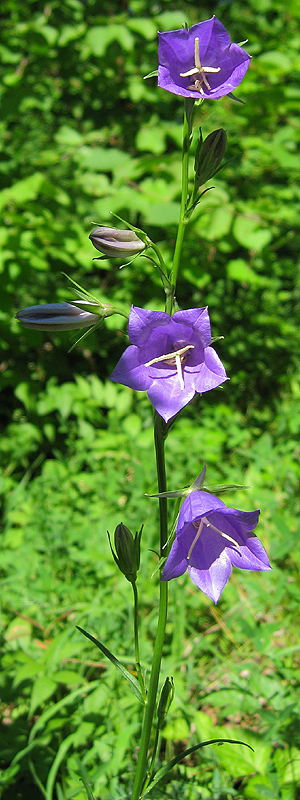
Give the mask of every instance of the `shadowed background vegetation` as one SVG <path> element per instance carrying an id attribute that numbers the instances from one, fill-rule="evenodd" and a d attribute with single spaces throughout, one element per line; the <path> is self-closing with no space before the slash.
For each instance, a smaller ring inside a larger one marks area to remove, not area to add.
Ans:
<path id="1" fill-rule="evenodd" d="M 157 32 L 190 25 L 216 14 L 236 42 L 248 39 L 247 49 L 254 59 L 237 93 L 244 105 L 227 98 L 204 104 L 198 119 L 204 134 L 223 126 L 229 139 L 225 163 L 187 228 L 178 293 L 180 308 L 209 305 L 213 336 L 224 336 L 215 346 L 230 376 L 230 383 L 195 401 L 180 415 L 166 445 L 170 489 L 189 484 L 207 463 L 207 484 L 239 483 L 251 488 L 225 496 L 226 503 L 245 509 L 262 508 L 258 532 L 270 556 L 274 572 L 265 574 L 235 571 L 216 608 L 186 577 L 170 583 L 170 613 L 162 678 L 174 675 L 176 693 L 163 734 L 160 758 L 168 758 L 203 739 L 219 736 L 247 741 L 255 751 L 233 746 L 205 749 L 175 769 L 172 781 L 154 790 L 153 798 L 300 800 L 299 623 L 299 453 L 300 404 L 299 141 L 300 10 L 297 1 L 257 0 L 211 3 L 85 0 L 39 1 L 4 0 L 2 4 L 1 58 L 0 185 L 1 391 L 0 488 L 2 508 L 1 568 L 2 705 L 0 798 L 85 800 L 78 759 L 83 763 L 96 800 L 120 800 L 129 796 L 134 766 L 127 756 L 138 747 L 140 708 L 121 678 L 74 626 L 81 625 L 99 637 L 127 666 L 133 664 L 131 590 L 112 562 L 106 532 L 122 521 L 134 530 L 145 522 L 140 579 L 143 666 L 150 663 L 156 621 L 157 573 L 151 578 L 156 565 L 157 503 L 143 496 L 156 490 L 152 436 L 152 410 L 145 395 L 110 383 L 108 377 L 126 345 L 126 328 L 117 316 L 68 353 L 76 338 L 67 333 L 51 334 L 21 329 L 13 315 L 27 305 L 72 300 L 72 287 L 63 272 L 101 298 L 129 310 L 131 303 L 163 310 L 163 296 L 158 275 L 144 257 L 119 271 L 120 261 L 98 260 L 87 235 L 95 224 L 119 225 L 113 213 L 146 230 L 171 262 L 179 213 L 182 121 L 182 102 L 142 77 L 157 68 Z"/>

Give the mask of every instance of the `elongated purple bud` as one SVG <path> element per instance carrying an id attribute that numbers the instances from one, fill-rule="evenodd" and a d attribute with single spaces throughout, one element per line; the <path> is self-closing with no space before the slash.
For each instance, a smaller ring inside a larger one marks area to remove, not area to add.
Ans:
<path id="1" fill-rule="evenodd" d="M 121 230 L 104 226 L 95 228 L 90 234 L 89 237 L 96 249 L 108 257 L 116 257 L 118 258 L 131 257 L 144 250 L 146 246 L 133 230 Z"/>
<path id="2" fill-rule="evenodd" d="M 69 330 L 87 327 L 96 323 L 99 321 L 99 315 L 84 310 L 72 304 L 66 303 L 60 303 L 35 305 L 21 310 L 16 314 L 16 318 L 24 327 L 44 331 L 58 331 Z M 94 307 L 96 306 L 88 301 L 81 301 L 81 305 L 88 307 Z"/>

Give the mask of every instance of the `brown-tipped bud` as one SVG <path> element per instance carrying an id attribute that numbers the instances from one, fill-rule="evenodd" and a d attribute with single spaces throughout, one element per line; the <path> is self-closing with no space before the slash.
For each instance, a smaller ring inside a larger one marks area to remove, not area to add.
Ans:
<path id="1" fill-rule="evenodd" d="M 145 245 L 142 240 L 138 237 L 134 231 L 130 230 L 121 230 L 104 226 L 95 228 L 90 234 L 89 237 L 96 249 L 108 257 L 114 257 L 118 258 L 131 257 L 141 252 L 145 249 Z"/>
<path id="2" fill-rule="evenodd" d="M 225 131 L 221 128 L 209 134 L 205 140 L 202 139 L 201 128 L 200 131 L 200 138 L 197 146 L 195 158 L 195 181 L 198 187 L 207 182 L 217 171 L 225 154 L 227 139 Z"/>

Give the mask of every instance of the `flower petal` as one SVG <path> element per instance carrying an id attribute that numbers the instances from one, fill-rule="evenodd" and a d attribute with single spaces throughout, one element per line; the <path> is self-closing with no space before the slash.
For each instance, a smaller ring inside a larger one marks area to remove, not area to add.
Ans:
<path id="1" fill-rule="evenodd" d="M 173 543 L 162 574 L 162 580 L 170 580 L 180 576 L 186 571 L 188 564 L 187 555 L 193 540 L 191 534 L 191 537 L 184 540 L 176 538 Z"/>
<path id="2" fill-rule="evenodd" d="M 177 372 L 170 377 L 166 378 L 165 381 L 160 377 L 159 379 L 153 381 L 148 393 L 149 400 L 160 415 L 166 422 L 176 414 L 192 400 L 195 394 L 195 390 L 193 387 L 188 389 L 185 384 L 185 389 L 183 392 L 180 386 L 177 374 Z"/>
<path id="3" fill-rule="evenodd" d="M 211 342 L 211 328 L 208 307 L 202 308 L 194 308 L 175 312 L 172 318 L 173 321 L 177 323 L 179 322 L 185 325 L 191 325 L 201 337 L 201 341 L 204 347 L 208 347 Z"/>
<path id="4" fill-rule="evenodd" d="M 128 330 L 130 342 L 138 346 L 142 346 L 149 337 L 151 331 L 160 326 L 168 325 L 170 321 L 170 315 L 164 312 L 158 312 L 133 306 L 132 305 L 129 317 L 129 325 Z"/>
<path id="5" fill-rule="evenodd" d="M 216 510 L 228 510 L 224 502 L 214 495 L 207 492 L 197 490 L 190 493 L 183 502 L 180 510 L 177 527 L 177 534 L 179 536 L 185 524 L 189 525 L 194 521 Z"/>
<path id="6" fill-rule="evenodd" d="M 243 546 L 237 551 L 231 550 L 230 555 L 231 563 L 235 566 L 244 569 L 262 571 L 272 570 L 266 551 L 257 536 L 253 536 L 248 538 L 247 545 Z"/>
<path id="7" fill-rule="evenodd" d="M 232 568 L 230 560 L 225 549 L 211 566 L 208 570 L 196 568 L 190 564 L 188 571 L 191 578 L 197 587 L 207 595 L 216 604 L 232 572 Z"/>
<path id="8" fill-rule="evenodd" d="M 137 391 L 146 391 L 149 387 L 151 383 L 147 369 L 141 361 L 141 354 L 139 348 L 131 344 L 124 352 L 114 370 L 110 378 L 113 381 L 129 387 Z"/>
<path id="9" fill-rule="evenodd" d="M 205 361 L 201 366 L 195 379 L 195 388 L 198 393 L 203 393 L 217 387 L 228 380 L 225 369 L 215 350 L 211 347 L 207 347 L 205 350 Z"/>

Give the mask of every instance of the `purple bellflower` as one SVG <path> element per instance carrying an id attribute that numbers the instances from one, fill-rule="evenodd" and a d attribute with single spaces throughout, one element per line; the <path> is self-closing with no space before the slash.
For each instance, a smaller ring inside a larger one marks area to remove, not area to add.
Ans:
<path id="1" fill-rule="evenodd" d="M 200 393 L 208 391 L 222 384 L 227 378 L 223 365 L 211 345 L 211 334 L 210 321 L 207 308 L 199 308 L 177 311 L 172 317 L 164 312 L 158 312 L 132 306 L 129 317 L 129 337 L 131 344 L 122 355 L 111 376 L 111 380 L 138 390 L 146 391 L 153 406 L 166 422 L 191 401 L 196 392 Z"/>
<path id="2" fill-rule="evenodd" d="M 257 525 L 260 511 L 244 512 L 227 507 L 224 502 L 214 495 L 201 491 L 193 491 L 184 500 L 179 515 L 175 539 L 173 543 L 162 574 L 162 580 L 167 581 L 183 574 L 187 568 L 193 583 L 215 602 L 216 604 L 231 574 L 233 565 L 241 569 L 265 571 L 271 569 L 267 555 L 260 541 L 253 532 Z"/>
<path id="3" fill-rule="evenodd" d="M 225 28 L 214 15 L 211 19 L 195 24 L 188 30 L 184 28 L 159 34 L 159 54 L 158 85 L 171 93 L 196 99 L 218 99 L 234 91 L 241 82 L 249 66 L 251 58 L 238 44 L 232 43 L 229 35 Z"/>

